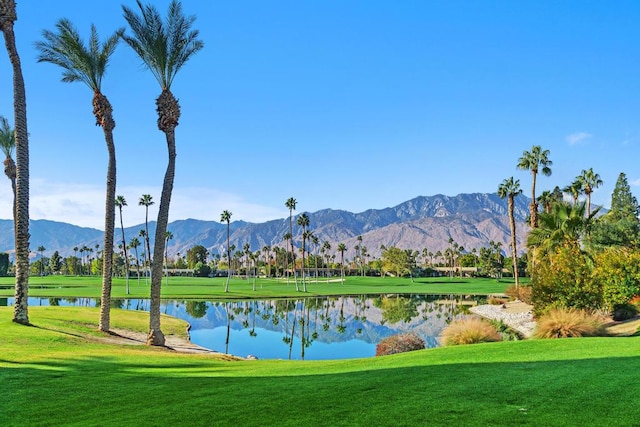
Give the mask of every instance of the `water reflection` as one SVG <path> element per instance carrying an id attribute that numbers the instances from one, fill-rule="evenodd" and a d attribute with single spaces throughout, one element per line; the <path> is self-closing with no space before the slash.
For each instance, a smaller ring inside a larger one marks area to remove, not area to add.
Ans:
<path id="1" fill-rule="evenodd" d="M 163 313 L 186 320 L 191 326 L 190 332 L 192 342 L 210 349 L 240 356 L 253 355 L 261 359 L 277 359 L 310 360 L 370 357 L 375 356 L 375 346 L 382 338 L 405 332 L 414 332 L 422 338 L 428 347 L 439 346 L 438 338 L 443 328 L 452 320 L 467 313 L 467 306 L 483 302 L 480 297 L 473 297 L 422 295 L 380 295 L 369 296 L 319 297 L 275 300 L 227 301 L 163 301 L 161 307 Z M 29 298 L 29 305 L 61 305 L 98 306 L 101 300 L 86 298 L 67 299 L 53 298 L 47 299 Z M 134 310 L 149 311 L 149 300 L 112 299 L 112 307 Z"/>

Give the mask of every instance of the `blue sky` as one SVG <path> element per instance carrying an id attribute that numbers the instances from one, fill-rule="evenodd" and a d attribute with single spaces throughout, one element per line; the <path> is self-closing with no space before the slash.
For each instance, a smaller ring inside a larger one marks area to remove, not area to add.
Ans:
<path id="1" fill-rule="evenodd" d="M 195 24 L 206 46 L 179 73 L 171 89 L 181 104 L 182 116 L 176 132 L 178 157 L 170 220 L 189 218 L 219 221 L 222 210 L 231 210 L 233 220 L 259 222 L 287 216 L 286 198 L 296 197 L 299 212 L 333 208 L 356 212 L 393 206 L 420 195 L 495 192 L 503 178 L 518 177 L 525 194 L 530 194 L 530 174 L 514 167 L 523 151 L 537 145 L 550 150 L 554 175 L 538 179 L 538 191 L 568 184 L 584 169 L 593 168 L 605 182 L 593 195 L 593 202 L 608 206 L 618 173 L 625 172 L 637 197 L 640 186 L 640 3 L 633 1 L 336 1 L 183 1 L 184 12 L 198 16 Z M 19 2 L 15 30 L 26 84 L 31 156 L 31 218 L 62 221 L 102 229 L 107 155 L 102 131 L 94 125 L 90 90 L 80 83 L 62 83 L 59 67 L 37 63 L 34 42 L 61 17 L 69 18 L 86 38 L 93 22 L 103 39 L 124 24 L 120 2 L 108 1 L 96 8 L 93 2 L 69 0 L 60 2 Z M 144 222 L 144 209 L 136 204 L 141 194 L 150 193 L 156 201 L 149 214 L 155 219 L 167 157 L 164 135 L 156 128 L 155 98 L 160 94 L 160 87 L 125 43 L 119 44 L 103 82 L 103 92 L 113 103 L 118 170 L 118 192 L 130 202 L 124 213 L 125 226 Z M 0 55 L 0 113 L 12 121 L 11 70 L 6 53 Z M 7 179 L 0 187 L 0 218 L 10 218 L 11 189 Z M 153 1 L 164 16 L 169 1 Z"/>

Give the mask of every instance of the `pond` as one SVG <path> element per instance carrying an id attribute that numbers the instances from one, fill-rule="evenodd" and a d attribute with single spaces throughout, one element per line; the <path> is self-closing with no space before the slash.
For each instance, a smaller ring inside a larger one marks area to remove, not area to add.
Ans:
<path id="1" fill-rule="evenodd" d="M 191 324 L 190 335 L 192 343 L 217 351 L 245 357 L 251 355 L 264 359 L 317 360 L 371 357 L 375 355 L 376 344 L 386 337 L 406 332 L 414 332 L 425 341 L 427 347 L 439 346 L 439 336 L 443 328 L 453 319 L 467 314 L 469 306 L 483 302 L 484 297 L 427 295 L 369 295 L 365 296 L 320 297 L 289 299 L 238 301 L 162 301 L 161 312 L 184 320 Z M 29 298 L 29 306 L 52 305 L 96 306 L 100 300 L 86 298 L 68 299 L 48 298 Z M 149 300 L 139 299 L 113 300 L 113 307 L 118 308 L 149 311 Z M 0 302 L 9 305 L 13 304 L 13 298 L 7 298 Z"/>

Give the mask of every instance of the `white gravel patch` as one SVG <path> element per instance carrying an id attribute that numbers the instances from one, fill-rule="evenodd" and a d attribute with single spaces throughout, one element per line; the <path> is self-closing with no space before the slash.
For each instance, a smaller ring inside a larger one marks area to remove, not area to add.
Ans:
<path id="1" fill-rule="evenodd" d="M 485 318 L 496 320 L 500 320 L 511 328 L 523 335 L 523 337 L 528 338 L 532 336 L 536 325 L 531 310 L 519 312 L 510 312 L 507 307 L 502 305 L 478 305 L 470 308 L 470 312 Z"/>

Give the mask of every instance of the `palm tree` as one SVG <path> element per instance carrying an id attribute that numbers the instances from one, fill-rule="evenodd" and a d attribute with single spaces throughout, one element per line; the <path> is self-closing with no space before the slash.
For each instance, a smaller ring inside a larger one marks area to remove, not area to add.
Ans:
<path id="1" fill-rule="evenodd" d="M 271 275 L 271 267 L 269 259 L 269 255 L 271 250 L 271 246 L 266 245 L 262 247 L 262 252 L 264 253 L 265 271 L 265 275 L 268 277 L 272 276 Z"/>
<path id="2" fill-rule="evenodd" d="M 129 244 L 130 248 L 134 249 L 135 253 L 135 259 L 137 271 L 138 286 L 140 283 L 140 267 L 138 251 L 137 249 L 140 245 L 140 242 L 136 237 L 132 238 Z"/>
<path id="3" fill-rule="evenodd" d="M 311 233 L 310 238 L 312 243 L 313 243 L 315 251 L 314 252 L 315 256 L 314 257 L 315 281 L 317 284 L 318 282 L 318 259 L 319 243 L 319 239 L 315 234 Z"/>
<path id="4" fill-rule="evenodd" d="M 603 182 L 599 174 L 595 173 L 592 168 L 586 170 L 582 170 L 581 174 L 576 179 L 581 183 L 584 193 L 587 197 L 587 216 L 591 216 L 591 194 L 599 187 L 603 184 Z"/>
<path id="5" fill-rule="evenodd" d="M 498 189 L 498 194 L 501 199 L 507 198 L 508 202 L 508 213 L 510 222 L 511 240 L 512 253 L 513 271 L 516 290 L 516 294 L 519 295 L 519 280 L 517 264 L 516 228 L 514 212 L 514 200 L 516 196 L 522 193 L 519 182 L 519 180 L 515 180 L 511 177 L 504 180 L 500 185 Z"/>
<path id="6" fill-rule="evenodd" d="M 40 254 L 40 275 L 43 276 L 44 274 L 44 272 L 43 267 L 44 269 L 43 260 L 44 258 L 43 253 L 46 249 L 44 246 L 40 245 L 39 247 L 38 245 L 37 252 L 41 253 Z"/>
<path id="7" fill-rule="evenodd" d="M 139 206 L 145 206 L 145 233 L 144 238 L 146 249 L 149 259 L 149 264 L 151 264 L 151 254 L 149 233 L 148 224 L 148 215 L 149 207 L 155 203 L 152 199 L 152 196 L 148 194 L 143 194 L 138 203 Z"/>
<path id="8" fill-rule="evenodd" d="M 305 251 L 306 247 L 305 245 L 307 236 L 307 228 L 310 223 L 310 219 L 306 213 L 302 213 L 297 220 L 297 225 L 302 228 L 302 272 L 303 292 L 307 292 L 305 276 Z"/>
<path id="9" fill-rule="evenodd" d="M 147 233 L 145 230 L 141 229 L 139 232 L 138 236 L 142 238 L 143 244 L 143 268 L 145 276 L 145 284 L 148 284 L 148 278 L 147 269 L 149 264 L 148 263 L 148 258 L 149 253 L 145 248 L 145 243 L 144 243 L 147 239 Z"/>
<path id="10" fill-rule="evenodd" d="M 115 206 L 118 206 L 121 227 L 122 239 L 122 245 L 124 253 L 125 268 L 126 286 L 126 292 L 127 296 L 130 292 L 129 287 L 129 260 L 127 251 L 127 247 L 124 229 L 123 224 L 122 212 L 122 208 L 127 205 L 126 198 L 125 200 L 124 196 L 118 195 L 115 199 Z"/>
<path id="11" fill-rule="evenodd" d="M 343 243 L 339 243 L 337 249 L 339 253 L 340 251 L 341 257 L 341 275 L 342 281 L 344 284 L 344 278 L 345 280 L 344 273 L 344 253 L 347 249 L 346 245 Z"/>
<path id="12" fill-rule="evenodd" d="M 575 206 L 578 202 L 579 197 L 582 193 L 584 190 L 582 182 L 578 179 L 576 179 L 570 184 L 561 190 L 565 193 L 567 193 L 571 195 L 573 199 L 573 203 Z"/>
<path id="13" fill-rule="evenodd" d="M 230 243 L 230 221 L 232 214 L 229 210 L 224 210 L 221 215 L 221 222 L 226 222 L 227 226 L 227 253 L 228 271 L 227 278 L 225 286 L 225 292 L 228 292 L 228 289 L 231 271 L 231 259 L 230 252 L 231 254 Z"/>
<path id="14" fill-rule="evenodd" d="M 78 32 L 71 22 L 66 19 L 60 19 L 56 25 L 56 32 L 46 30 L 42 33 L 44 40 L 36 43 L 36 47 L 39 52 L 38 62 L 47 62 L 60 66 L 63 70 L 62 82 L 81 82 L 87 85 L 93 92 L 93 112 L 96 119 L 96 124 L 102 127 L 108 151 L 108 164 L 106 182 L 104 247 L 106 251 L 103 258 L 102 281 L 102 288 L 99 331 L 110 331 L 110 309 L 113 257 L 113 247 L 115 212 L 116 166 L 115 147 L 113 137 L 113 131 L 115 124 L 112 113 L 112 107 L 108 99 L 101 91 L 101 85 L 110 57 L 114 52 L 123 30 L 118 30 L 101 44 L 95 26 L 91 25 L 91 33 L 88 45 L 85 45 Z"/>
<path id="15" fill-rule="evenodd" d="M 586 202 L 571 204 L 564 202 L 558 202 L 553 205 L 551 213 L 548 214 L 544 213 L 540 215 L 540 227 L 530 232 L 527 239 L 527 246 L 530 248 L 539 249 L 543 255 L 554 250 L 558 247 L 567 242 L 572 243 L 579 243 L 583 235 L 587 234 L 595 217 L 600 209 L 597 209 L 589 215 L 586 215 Z"/>
<path id="16" fill-rule="evenodd" d="M 552 204 L 556 201 L 555 198 L 554 194 L 550 191 L 548 190 L 544 190 L 537 199 L 538 203 L 542 204 L 543 208 L 543 212 L 548 213 L 550 213 Z"/>
<path id="17" fill-rule="evenodd" d="M 181 3 L 175 0 L 170 3 L 165 22 L 153 5 L 143 6 L 139 0 L 137 2 L 141 16 L 126 6 L 122 6 L 125 18 L 134 36 L 122 35 L 125 42 L 135 51 L 157 80 L 161 87 L 162 93 L 156 100 L 159 130 L 165 133 L 168 151 L 168 163 L 164 179 L 155 234 L 151 276 L 150 327 L 147 344 L 162 346 L 166 342 L 160 327 L 160 296 L 165 235 L 168 221 L 170 201 L 174 182 L 176 149 L 175 142 L 175 129 L 178 125 L 180 114 L 180 106 L 170 89 L 177 73 L 193 55 L 203 48 L 204 44 L 198 39 L 199 31 L 191 29 L 195 16 L 184 17 Z"/>
<path id="18" fill-rule="evenodd" d="M 245 257 L 245 258 L 246 265 L 245 270 L 246 268 L 245 275 L 248 281 L 250 277 L 250 256 L 252 252 L 250 248 L 250 243 L 246 242 L 243 246 L 243 250 L 242 251 Z"/>
<path id="19" fill-rule="evenodd" d="M 7 51 L 13 71 L 14 109 L 15 140 L 16 156 L 16 200 L 14 213 L 15 249 L 15 293 L 13 322 L 24 325 L 29 325 L 28 308 L 29 262 L 29 154 L 26 99 L 24 82 L 19 55 L 17 50 L 13 28 L 14 22 L 17 18 L 15 0 L 0 0 L 0 29 L 3 33 Z"/>
<path id="20" fill-rule="evenodd" d="M 329 281 L 329 259 L 330 255 L 329 252 L 331 249 L 331 245 L 329 241 L 325 240 L 322 245 L 321 252 L 325 255 L 326 261 L 326 268 L 325 273 L 327 281 L 327 284 Z"/>
<path id="21" fill-rule="evenodd" d="M 522 157 L 518 160 L 517 169 L 530 170 L 532 175 L 532 190 L 530 208 L 530 222 L 531 228 L 536 228 L 538 223 L 538 207 L 535 190 L 536 184 L 536 177 L 539 172 L 546 176 L 550 176 L 552 173 L 551 167 L 553 163 L 549 158 L 550 150 L 542 150 L 541 146 L 537 145 L 532 147 L 531 151 L 524 151 Z"/>
<path id="22" fill-rule="evenodd" d="M 285 206 L 289 209 L 290 215 L 290 219 L 289 223 L 290 227 L 288 237 L 289 235 L 289 242 L 290 244 L 289 249 L 292 254 L 293 252 L 293 224 L 292 213 L 296 208 L 297 202 L 295 198 L 291 197 L 285 201 Z M 295 273 L 295 263 L 294 266 L 294 278 L 296 286 L 296 291 L 299 291 L 298 287 L 297 280 Z M 289 271 L 287 268 L 287 285 L 289 282 Z"/>
<path id="23" fill-rule="evenodd" d="M 16 165 L 12 155 L 15 148 L 15 130 L 10 127 L 8 120 L 4 117 L 0 115 L 0 149 L 6 157 L 4 161 L 4 168 L 5 174 L 10 181 L 12 186 L 13 196 L 13 202 L 12 206 L 13 218 L 15 222 L 16 186 Z"/>
<path id="24" fill-rule="evenodd" d="M 168 285 L 168 279 L 169 275 L 168 268 L 168 244 L 169 240 L 173 239 L 173 235 L 171 231 L 166 231 L 165 236 L 165 249 L 164 260 L 165 268 L 167 269 L 166 273 L 166 277 L 165 284 Z"/>

